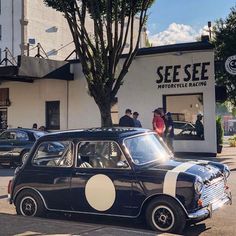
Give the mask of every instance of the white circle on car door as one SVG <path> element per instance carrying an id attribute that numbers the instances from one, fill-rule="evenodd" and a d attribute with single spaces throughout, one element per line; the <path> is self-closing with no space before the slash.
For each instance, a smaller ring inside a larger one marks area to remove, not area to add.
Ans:
<path id="1" fill-rule="evenodd" d="M 97 174 L 89 179 L 85 187 L 85 195 L 88 202 L 91 207 L 99 211 L 105 211 L 111 208 L 115 201 L 116 194 L 114 185 L 112 181 L 108 176 L 101 174 Z"/>

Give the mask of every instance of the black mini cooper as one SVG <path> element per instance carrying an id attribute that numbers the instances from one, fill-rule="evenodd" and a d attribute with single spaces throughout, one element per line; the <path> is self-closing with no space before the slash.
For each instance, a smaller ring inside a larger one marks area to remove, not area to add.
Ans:
<path id="1" fill-rule="evenodd" d="M 61 132 L 46 135 L 38 139 L 24 164 L 16 169 L 14 178 L 10 182 L 8 187 L 10 203 L 15 203 L 17 214 L 27 216 L 41 216 L 47 211 L 73 212 L 87 214 L 106 215 L 120 217 L 135 218 L 141 215 L 146 217 L 147 223 L 152 229 L 163 232 L 181 232 L 184 228 L 187 221 L 200 221 L 209 217 L 214 210 L 231 203 L 231 195 L 227 183 L 227 179 L 230 173 L 226 165 L 208 161 L 185 161 L 175 159 L 164 143 L 151 130 L 127 128 L 97 128 L 93 129 Z"/>

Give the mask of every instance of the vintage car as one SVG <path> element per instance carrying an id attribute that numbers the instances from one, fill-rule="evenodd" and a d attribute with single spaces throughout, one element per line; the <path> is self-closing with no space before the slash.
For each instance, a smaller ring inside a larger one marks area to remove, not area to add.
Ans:
<path id="1" fill-rule="evenodd" d="M 65 131 L 46 135 L 38 139 L 24 164 L 16 169 L 14 177 L 9 183 L 8 190 L 10 204 L 15 204 L 17 214 L 27 216 L 41 216 L 47 211 L 54 211 L 133 218 L 144 216 L 149 226 L 154 230 L 165 232 L 182 232 L 187 222 L 194 222 L 203 220 L 211 216 L 212 211 L 231 203 L 231 196 L 227 182 L 230 172 L 226 165 L 208 161 L 187 161 L 175 159 L 165 144 L 151 130 L 131 128 L 118 128 L 100 128 L 72 131 Z M 53 144 L 54 148 L 49 148 Z"/>
<path id="2" fill-rule="evenodd" d="M 15 129 L 10 129 L 3 131 L 0 135 L 0 165 L 5 166 L 12 166 L 18 164 L 22 164 L 22 160 L 24 160 L 28 154 L 29 151 L 37 139 L 45 134 L 46 133 L 38 130 L 22 128 L 17 128 Z"/>

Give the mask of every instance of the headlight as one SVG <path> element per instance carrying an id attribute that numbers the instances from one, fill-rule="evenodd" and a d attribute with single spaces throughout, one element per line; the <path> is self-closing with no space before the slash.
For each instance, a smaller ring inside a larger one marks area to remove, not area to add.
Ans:
<path id="1" fill-rule="evenodd" d="M 199 177 L 197 177 L 194 184 L 195 191 L 197 194 L 201 194 L 202 190 L 204 185 L 202 179 Z"/>
<path id="2" fill-rule="evenodd" d="M 228 178 L 230 174 L 230 170 L 228 166 L 226 164 L 224 167 L 224 173 L 223 173 L 226 179 L 227 178 Z"/>

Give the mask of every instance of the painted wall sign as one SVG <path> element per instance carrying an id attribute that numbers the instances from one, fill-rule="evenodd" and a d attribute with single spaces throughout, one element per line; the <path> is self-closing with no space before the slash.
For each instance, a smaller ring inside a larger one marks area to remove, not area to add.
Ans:
<path id="1" fill-rule="evenodd" d="M 228 73 L 232 75 L 236 75 L 236 55 L 234 55 L 229 57 L 228 57 L 226 61 L 225 62 L 225 68 Z"/>
<path id="2" fill-rule="evenodd" d="M 209 78 L 208 73 L 208 69 L 210 66 L 210 62 L 201 62 L 203 63 L 198 63 L 182 65 L 174 65 L 160 66 L 158 67 L 156 72 L 158 77 L 156 81 L 158 85 L 158 89 L 165 88 L 176 88 L 191 87 L 206 86 Z"/>

